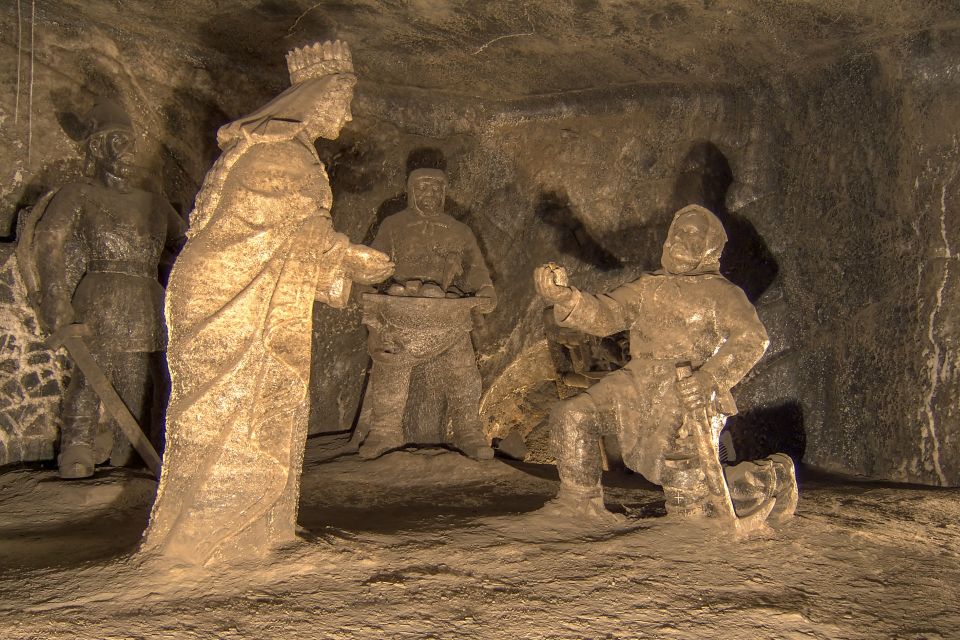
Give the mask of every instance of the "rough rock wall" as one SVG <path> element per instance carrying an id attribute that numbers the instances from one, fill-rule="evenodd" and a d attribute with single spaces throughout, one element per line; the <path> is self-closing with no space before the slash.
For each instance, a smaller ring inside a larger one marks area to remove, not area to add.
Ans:
<path id="1" fill-rule="evenodd" d="M 62 356 L 47 348 L 40 333 L 38 320 L 28 304 L 26 293 L 11 246 L 6 245 L 0 254 L 0 345 L 0 465 L 24 461 L 46 460 L 53 457 L 59 431 L 58 405 L 65 383 L 65 362 Z"/>
<path id="2" fill-rule="evenodd" d="M 321 147 L 335 188 L 335 223 L 356 242 L 370 237 L 378 220 L 402 206 L 405 173 L 410 159 L 428 162 L 440 151 L 451 174 L 450 211 L 472 226 L 487 254 L 504 301 L 474 332 L 487 388 L 524 390 L 544 374 L 541 324 L 528 270 L 542 260 L 559 258 L 586 289 L 603 289 L 655 265 L 667 215 L 674 206 L 698 200 L 718 211 L 732 237 L 723 270 L 755 300 L 774 342 L 764 360 L 736 392 L 743 412 L 731 424 L 746 455 L 782 447 L 812 463 L 855 473 L 937 484 L 958 484 L 956 333 L 956 87 L 955 3 L 878 3 L 825 0 L 778 3 L 748 0 L 620 2 L 493 2 L 474 8 L 427 2 L 282 3 L 240 0 L 229 7 L 183 0 L 139 4 L 66 0 L 56 3 L 37 2 L 33 78 L 28 79 L 29 30 L 17 45 L 19 2 L 0 6 L 0 83 L 7 89 L 0 103 L 0 222 L 47 190 L 80 175 L 79 117 L 98 94 L 116 96 L 128 107 L 139 130 L 146 187 L 165 194 L 183 213 L 189 210 L 200 181 L 217 152 L 213 135 L 218 125 L 261 104 L 285 86 L 282 53 L 291 46 L 336 34 L 351 39 L 360 76 L 353 122 L 339 141 Z M 337 430 L 351 425 L 366 365 L 357 308 L 335 314 L 317 307 L 312 430 Z M 544 403 L 516 397 L 513 406 L 541 421 Z"/>
<path id="3" fill-rule="evenodd" d="M 917 237 L 917 251 L 912 262 L 916 267 L 919 326 L 915 333 L 923 346 L 919 384 L 920 402 L 905 406 L 903 423 L 908 424 L 915 415 L 918 424 L 908 442 L 916 446 L 905 470 L 889 461 L 897 459 L 888 455 L 878 475 L 900 477 L 911 480 L 957 486 L 960 482 L 960 314 L 960 143 L 960 78 L 955 63 L 960 52 L 960 31 L 939 34 L 939 38 L 921 38 L 914 46 L 925 55 L 902 66 L 902 72 L 912 90 L 903 97 L 904 108 L 911 116 L 904 126 L 905 142 L 901 165 L 900 189 L 905 191 L 906 218 L 912 211 L 917 217 L 910 227 Z"/>
<path id="4" fill-rule="evenodd" d="M 806 96 L 785 108 L 784 188 L 778 223 L 793 240 L 778 250 L 785 298 L 796 325 L 792 348 L 781 366 L 782 374 L 753 390 L 754 394 L 792 393 L 792 411 L 779 416 L 802 431 L 806 462 L 838 470 L 904 481 L 949 485 L 960 483 L 957 467 L 960 426 L 956 416 L 955 269 L 957 130 L 955 61 L 958 41 L 951 30 L 898 38 L 847 51 L 840 58 L 815 61 L 790 89 L 791 95 Z"/>

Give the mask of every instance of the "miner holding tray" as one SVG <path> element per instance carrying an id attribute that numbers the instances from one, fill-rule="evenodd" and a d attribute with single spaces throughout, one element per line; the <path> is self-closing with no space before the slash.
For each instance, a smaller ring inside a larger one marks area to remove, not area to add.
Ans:
<path id="1" fill-rule="evenodd" d="M 486 264 L 471 229 L 443 212 L 446 178 L 443 170 L 417 168 L 408 177 L 408 208 L 384 220 L 371 246 L 389 255 L 397 269 L 381 294 L 364 294 L 364 323 L 369 330 L 368 348 L 374 361 L 357 432 L 361 457 L 374 458 L 408 443 L 449 444 L 469 456 L 480 459 L 492 458 L 493 452 L 481 428 L 478 411 L 481 389 L 481 381 L 470 336 L 473 309 L 486 314 L 496 307 L 496 297 Z"/>
<path id="2" fill-rule="evenodd" d="M 631 362 L 581 394 L 557 404 L 551 415 L 552 441 L 561 480 L 560 494 L 540 512 L 549 515 L 615 519 L 603 504 L 599 439 L 604 435 L 617 436 L 625 464 L 653 482 L 664 486 L 668 511 L 740 519 L 754 514 L 754 520 L 787 518 L 794 513 L 797 497 L 793 464 L 789 457 L 779 453 L 768 459 L 722 468 L 716 452 L 717 436 L 727 417 L 737 412 L 731 390 L 762 356 L 768 344 L 767 333 L 744 293 L 719 273 L 719 259 L 727 237 L 719 220 L 705 208 L 693 204 L 675 213 L 661 256 L 662 270 L 646 274 L 603 295 L 587 294 L 567 285 L 565 271 L 551 264 L 534 271 L 535 288 L 548 303 L 552 303 L 557 324 L 601 337 L 629 329 Z"/>

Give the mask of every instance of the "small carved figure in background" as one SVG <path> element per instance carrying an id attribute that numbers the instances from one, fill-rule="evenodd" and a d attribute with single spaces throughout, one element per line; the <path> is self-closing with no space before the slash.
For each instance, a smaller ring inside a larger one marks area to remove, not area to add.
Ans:
<path id="1" fill-rule="evenodd" d="M 85 325 L 86 341 L 98 369 L 102 370 L 135 419 L 148 431 L 154 419 L 153 401 L 158 400 L 166 335 L 163 316 L 164 290 L 158 280 L 158 266 L 163 256 L 171 257 L 181 243 L 186 225 L 165 199 L 133 186 L 135 136 L 129 116 L 115 103 L 101 99 L 87 115 L 86 154 L 92 180 L 64 185 L 44 204 L 34 208 L 22 241 L 29 243 L 30 267 L 36 280 L 36 299 L 42 324 L 53 334 L 73 323 Z M 132 446 L 113 418 L 101 422 L 100 399 L 85 371 L 75 366 L 63 400 L 59 468 L 62 478 L 91 477 L 95 465 L 109 460 L 114 465 L 130 464 L 134 456 Z"/>
<path id="2" fill-rule="evenodd" d="M 471 308 L 487 314 L 496 307 L 496 295 L 483 257 L 471 228 L 444 213 L 446 177 L 442 170 L 418 169 L 410 173 L 408 180 L 408 208 L 383 220 L 372 246 L 387 253 L 396 264 L 396 271 L 384 295 L 364 295 L 364 321 L 369 331 L 368 347 L 374 362 L 358 428 L 361 458 L 374 458 L 408 443 L 448 443 L 473 458 L 492 458 L 493 452 L 483 432 L 478 414 L 481 391 L 481 381 L 470 336 L 472 325 Z M 412 411 L 417 435 L 404 430 L 404 415 Z"/>
<path id="3" fill-rule="evenodd" d="M 159 490 L 142 550 L 196 564 L 229 557 L 257 557 L 294 538 L 308 414 L 312 311 L 315 299 L 338 309 L 346 305 L 352 282 L 372 284 L 391 276 L 393 265 L 385 254 L 351 242 L 333 228 L 330 216 L 332 197 L 327 176 L 313 143 L 318 136 L 334 140 L 351 117 L 351 103 L 356 79 L 348 46 L 337 40 L 290 51 L 287 58 L 292 87 L 254 113 L 221 127 L 217 137 L 223 153 L 207 175 L 197 199 L 186 246 L 171 273 L 167 308 L 170 331 L 169 358 L 173 391 L 168 412 L 167 444 Z"/>
<path id="4" fill-rule="evenodd" d="M 768 343 L 766 331 L 743 292 L 719 274 L 719 259 L 727 237 L 719 220 L 708 210 L 693 204 L 675 213 L 662 254 L 662 270 L 644 275 L 602 296 L 585 293 L 565 284 L 566 273 L 552 265 L 538 268 L 534 274 L 536 291 L 553 306 L 557 324 L 601 337 L 629 329 L 631 361 L 573 398 L 560 402 L 551 413 L 552 436 L 561 482 L 560 494 L 542 510 L 548 514 L 614 518 L 603 505 L 599 440 L 604 436 L 617 437 L 625 465 L 664 487 L 668 511 L 719 516 L 781 519 L 791 516 L 796 506 L 797 491 L 792 460 L 782 455 L 721 470 L 716 441 L 727 417 L 737 412 L 730 389 L 742 379 L 763 354 Z"/>

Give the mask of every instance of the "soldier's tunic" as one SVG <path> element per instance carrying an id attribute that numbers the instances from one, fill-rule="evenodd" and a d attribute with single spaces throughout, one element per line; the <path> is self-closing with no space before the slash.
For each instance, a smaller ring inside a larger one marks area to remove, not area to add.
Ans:
<path id="1" fill-rule="evenodd" d="M 40 309 L 51 309 L 67 300 L 72 304 L 75 322 L 87 324 L 93 332 L 87 342 L 91 352 L 139 423 L 147 429 L 151 423 L 150 401 L 156 390 L 152 374 L 157 370 L 157 354 L 167 347 L 163 310 L 164 290 L 158 280 L 158 265 L 165 248 L 175 249 L 186 226 L 173 208 L 163 198 L 135 188 L 126 194 L 93 182 L 67 184 L 54 195 L 36 226 L 37 271 L 44 286 Z M 64 398 L 61 449 L 74 445 L 94 446 L 99 400 L 81 371 L 74 369 Z M 114 455 L 122 459 L 129 454 L 130 445 L 115 424 Z M 109 450 L 100 452 L 100 463 Z"/>

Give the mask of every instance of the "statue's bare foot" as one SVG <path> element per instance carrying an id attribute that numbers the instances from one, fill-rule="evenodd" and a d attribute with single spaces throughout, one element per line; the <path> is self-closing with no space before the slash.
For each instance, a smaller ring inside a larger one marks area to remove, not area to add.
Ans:
<path id="1" fill-rule="evenodd" d="M 388 452 L 401 448 L 406 444 L 400 434 L 387 431 L 372 430 L 366 437 L 360 446 L 358 451 L 360 458 L 369 460 L 377 458 Z"/>

